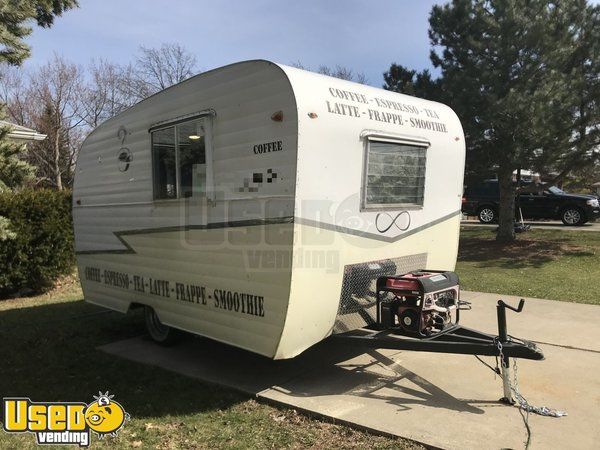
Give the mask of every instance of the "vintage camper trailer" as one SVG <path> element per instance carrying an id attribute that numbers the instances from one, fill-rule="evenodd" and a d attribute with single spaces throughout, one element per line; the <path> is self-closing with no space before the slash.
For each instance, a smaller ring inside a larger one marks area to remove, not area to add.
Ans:
<path id="1" fill-rule="evenodd" d="M 148 327 L 155 340 L 167 340 L 172 329 L 185 330 L 277 359 L 293 357 L 328 336 L 364 326 L 375 318 L 373 283 L 380 275 L 401 274 L 420 268 L 453 270 L 457 254 L 465 146 L 461 125 L 455 113 L 445 105 L 259 60 L 238 63 L 200 74 L 148 98 L 98 127 L 85 141 L 78 158 L 73 197 L 74 224 L 79 271 L 86 301 L 124 312 L 137 305 L 145 305 Z"/>

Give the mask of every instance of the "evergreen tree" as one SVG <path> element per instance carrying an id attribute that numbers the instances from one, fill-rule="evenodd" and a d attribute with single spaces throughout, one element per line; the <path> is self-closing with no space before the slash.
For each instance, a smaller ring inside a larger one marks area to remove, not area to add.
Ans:
<path id="1" fill-rule="evenodd" d="M 571 33 L 577 37 L 562 70 L 569 75 L 572 104 L 570 111 L 570 120 L 563 125 L 568 142 L 563 143 L 563 150 L 558 159 L 554 161 L 546 161 L 542 158 L 538 158 L 538 172 L 548 172 L 545 168 L 550 168 L 552 172 L 556 173 L 555 182 L 562 183 L 567 175 L 572 176 L 578 173 L 595 173 L 587 169 L 597 167 L 600 162 L 600 7 L 589 6 L 585 8 L 575 9 L 571 12 Z"/>
<path id="2" fill-rule="evenodd" d="M 598 82 L 598 7 L 589 5 L 585 0 L 454 0 L 447 5 L 433 7 L 430 18 L 431 61 L 441 72 L 437 90 L 417 85 L 418 75 L 407 69 L 391 67 L 385 86 L 391 89 L 413 89 L 415 94 L 449 103 L 461 118 L 467 140 L 467 176 L 487 176 L 491 170 L 497 174 L 500 187 L 500 224 L 497 238 L 501 241 L 514 241 L 515 186 L 512 181 L 513 172 L 520 168 L 561 169 L 569 170 L 592 157 L 598 144 L 599 111 Z"/>
<path id="3" fill-rule="evenodd" d="M 382 88 L 392 91 L 398 92 L 423 98 L 443 102 L 444 96 L 444 92 L 442 88 L 442 79 L 433 79 L 429 71 L 426 69 L 421 72 L 409 69 L 399 64 L 393 63 L 388 71 L 383 74 L 385 83 Z"/>
<path id="4" fill-rule="evenodd" d="M 78 6 L 77 0 L 9 0 L 0 2 L 0 64 L 20 65 L 29 55 L 29 48 L 23 39 L 33 31 L 27 23 L 33 19 L 40 27 L 50 27 L 53 23 L 55 17 L 61 15 L 64 11 Z M 23 153 L 25 147 L 7 139 L 8 129 L 0 130 L 0 189 L 14 188 L 19 186 L 15 181 L 27 179 L 33 169 L 20 159 L 19 155 Z M 4 117 L 5 105 L 0 104 L 0 118 Z"/>
<path id="5" fill-rule="evenodd" d="M 24 40 L 32 31 L 28 23 L 32 18 L 39 26 L 50 27 L 53 23 L 55 16 L 59 16 L 65 11 L 77 6 L 77 0 L 1 0 L 0 5 L 0 64 L 20 65 L 29 55 L 30 51 Z M 24 162 L 19 156 L 24 150 L 23 146 L 11 141 L 7 137 L 10 130 L 6 127 L 0 129 L 0 190 L 13 189 L 19 186 L 33 175 L 33 167 Z M 15 235 L 10 230 L 9 221 L 0 215 L 0 241 L 11 238 Z M 4 116 L 5 105 L 0 104 L 0 118 Z"/>
<path id="6" fill-rule="evenodd" d="M 0 4 L 0 55 L 0 63 L 5 62 L 15 65 L 20 65 L 30 54 L 29 46 L 23 41 L 33 30 L 28 24 L 30 20 L 34 20 L 40 27 L 50 27 L 53 23 L 55 17 L 61 15 L 64 11 L 78 6 L 77 0 L 3 0 Z"/>
<path id="7" fill-rule="evenodd" d="M 0 130 L 0 192 L 15 189 L 21 186 L 27 182 L 33 179 L 35 169 L 20 157 L 24 150 L 24 146 L 8 140 L 7 136 L 10 131 L 10 127 L 2 127 Z"/>
<path id="8" fill-rule="evenodd" d="M 13 189 L 21 186 L 27 181 L 33 179 L 35 168 L 22 160 L 20 156 L 24 150 L 22 145 L 19 145 L 7 139 L 7 136 L 10 131 L 10 127 L 0 127 L 0 192 Z M 5 240 L 14 238 L 14 232 L 11 231 L 9 220 L 0 215 L 0 242 Z"/>

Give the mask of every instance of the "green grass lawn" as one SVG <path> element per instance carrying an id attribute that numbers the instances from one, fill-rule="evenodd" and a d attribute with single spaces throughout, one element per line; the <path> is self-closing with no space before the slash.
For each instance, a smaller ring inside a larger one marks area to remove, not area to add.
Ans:
<path id="1" fill-rule="evenodd" d="M 33 298 L 0 301 L 0 396 L 28 397 L 35 401 L 91 401 L 93 393 L 109 390 L 131 415 L 131 419 L 116 437 L 100 441 L 92 434 L 92 448 L 239 448 L 313 448 L 318 449 L 341 448 L 375 448 L 386 449 L 423 448 L 407 441 L 372 435 L 343 426 L 310 418 L 291 409 L 277 408 L 259 402 L 235 391 L 207 384 L 164 370 L 113 357 L 96 349 L 99 345 L 143 334 L 143 317 L 138 313 L 123 315 L 83 303 L 77 282 L 73 280 L 49 294 Z M 0 449 L 30 449 L 39 448 L 31 434 L 13 435 L 0 430 Z"/>
<path id="2" fill-rule="evenodd" d="M 495 242 L 495 231 L 481 228 L 461 227 L 459 254 L 456 271 L 459 274 L 462 288 L 468 290 L 551 299 L 572 302 L 600 304 L 600 233 L 559 230 L 533 230 L 519 235 L 515 243 L 508 245 L 501 245 Z"/>
<path id="3" fill-rule="evenodd" d="M 296 448 L 379 448 L 383 449 L 422 448 L 407 441 L 372 435 L 346 427 L 308 417 L 293 410 L 266 405 L 235 391 L 211 385 L 164 370 L 117 358 L 97 350 L 99 345 L 143 334 L 143 319 L 139 312 L 123 315 L 83 303 L 77 279 L 66 279 L 52 292 L 36 297 L 0 301 L 0 396 L 28 397 L 35 401 L 91 401 L 91 396 L 100 390 L 113 392 L 133 418 L 117 436 L 100 441 L 92 435 L 92 448 Z M 462 227 L 457 269 L 463 289 L 586 303 L 600 303 L 597 287 L 600 279 L 600 233 L 553 230 L 536 230 L 519 235 L 517 243 L 506 246 L 496 244 L 494 233 L 488 229 Z M 33 435 L 13 435 L 0 431 L 0 449 L 37 449 Z"/>

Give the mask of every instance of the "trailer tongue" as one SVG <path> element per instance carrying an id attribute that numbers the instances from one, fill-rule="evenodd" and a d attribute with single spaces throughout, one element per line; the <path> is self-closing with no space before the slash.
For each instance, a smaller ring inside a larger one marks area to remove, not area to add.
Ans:
<path id="1" fill-rule="evenodd" d="M 520 314 L 525 302 L 522 298 L 517 309 L 499 300 L 497 306 L 498 335 L 492 335 L 459 325 L 460 311 L 470 309 L 470 304 L 459 299 L 460 290 L 457 274 L 447 271 L 419 270 L 400 276 L 380 276 L 376 282 L 376 319 L 374 323 L 355 331 L 334 335 L 335 339 L 367 347 L 442 353 L 463 354 L 500 357 L 504 391 L 503 402 L 514 403 L 510 385 L 510 358 L 518 358 L 536 360 L 545 359 L 542 352 L 533 342 L 517 339 L 507 334 L 506 308 Z"/>

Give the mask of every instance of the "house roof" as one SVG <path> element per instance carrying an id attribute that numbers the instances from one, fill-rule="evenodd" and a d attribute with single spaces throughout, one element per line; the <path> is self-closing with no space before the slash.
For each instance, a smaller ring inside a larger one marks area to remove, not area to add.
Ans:
<path id="1" fill-rule="evenodd" d="M 41 141 L 46 139 L 47 135 L 39 133 L 32 129 L 2 120 L 0 120 L 0 127 L 10 127 L 11 131 L 8 133 L 8 137 L 13 140 L 32 141 Z"/>

